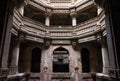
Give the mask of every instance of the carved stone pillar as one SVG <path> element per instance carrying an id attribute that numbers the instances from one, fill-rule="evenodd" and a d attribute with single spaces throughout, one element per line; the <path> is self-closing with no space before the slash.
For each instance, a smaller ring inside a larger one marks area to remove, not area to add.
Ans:
<path id="1" fill-rule="evenodd" d="M 20 44 L 20 40 L 16 40 L 14 46 L 12 54 L 12 60 L 11 65 L 11 69 L 14 69 L 14 74 L 15 72 L 18 73 L 18 66 L 19 56 Z"/>
<path id="2" fill-rule="evenodd" d="M 97 12 L 99 16 L 102 11 L 102 8 L 98 6 L 97 8 Z"/>
<path id="3" fill-rule="evenodd" d="M 45 21 L 45 25 L 50 26 L 50 20 L 49 16 L 47 16 Z"/>
<path id="4" fill-rule="evenodd" d="M 73 0 L 71 0 L 71 2 L 73 5 L 75 1 Z"/>
<path id="5" fill-rule="evenodd" d="M 76 21 L 77 14 L 75 10 L 76 9 L 71 9 L 71 11 L 70 15 L 72 18 L 72 26 L 76 26 L 77 24 L 77 19 Z"/>
<path id="6" fill-rule="evenodd" d="M 101 45 L 102 58 L 103 64 L 103 68 L 102 73 L 107 74 L 108 74 L 109 64 L 109 58 L 108 54 L 107 45 L 105 40 L 102 36 L 101 38 L 101 35 L 98 35 L 97 38 L 98 41 Z"/>
<path id="7" fill-rule="evenodd" d="M 79 67 L 76 66 L 75 69 L 75 81 L 79 81 L 79 77 L 78 74 Z"/>
<path id="8" fill-rule="evenodd" d="M 45 17 L 46 15 L 45 24 L 46 26 L 50 26 L 50 17 L 52 13 L 51 14 L 51 9 L 46 9 Z"/>
<path id="9" fill-rule="evenodd" d="M 48 71 L 48 67 L 44 67 L 44 81 L 48 81 L 48 76 L 49 78 L 48 74 L 47 69 Z"/>
<path id="10" fill-rule="evenodd" d="M 24 15 L 24 5 L 21 5 L 19 9 L 20 14 L 23 15 Z"/>
<path id="11" fill-rule="evenodd" d="M 28 0 L 24 0 L 24 1 L 19 7 L 19 12 L 22 14 L 20 15 L 24 15 L 24 5 L 25 7 L 28 3 Z"/>
<path id="12" fill-rule="evenodd" d="M 47 0 L 47 3 L 50 3 L 50 0 Z"/>
<path id="13" fill-rule="evenodd" d="M 102 53 L 103 65 L 103 73 L 108 74 L 109 62 L 108 56 L 108 52 L 106 44 L 103 42 L 101 44 L 102 47 L 101 48 Z"/>

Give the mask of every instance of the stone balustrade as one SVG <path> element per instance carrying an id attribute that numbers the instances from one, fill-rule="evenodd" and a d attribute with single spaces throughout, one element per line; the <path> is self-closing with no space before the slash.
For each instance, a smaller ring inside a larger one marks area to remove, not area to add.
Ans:
<path id="1" fill-rule="evenodd" d="M 71 74 L 69 73 L 53 73 L 52 76 L 52 78 L 70 78 Z"/>
<path id="2" fill-rule="evenodd" d="M 0 81 L 5 81 L 9 73 L 9 69 L 7 68 L 3 68 L 5 69 L 0 69 Z"/>
<path id="3" fill-rule="evenodd" d="M 50 0 L 51 3 L 70 3 L 72 1 L 70 0 Z"/>
<path id="4" fill-rule="evenodd" d="M 7 79 L 4 81 L 29 81 L 29 78 L 30 74 L 28 73 L 18 73 L 20 74 L 12 75 L 7 76 Z"/>
<path id="5" fill-rule="evenodd" d="M 28 81 L 30 74 L 28 73 L 15 73 L 16 69 L 16 67 L 12 67 L 8 68 L 0 69 L 0 81 Z M 13 73 L 11 75 L 11 72 L 15 72 Z"/>
<path id="6" fill-rule="evenodd" d="M 29 18 L 24 17 L 21 15 L 20 14 L 17 10 L 15 10 L 13 20 L 13 24 L 15 29 L 17 29 L 17 31 L 20 31 L 27 34 L 27 35 L 31 35 L 36 37 L 37 36 L 38 38 L 45 37 L 53 38 L 58 39 L 70 39 L 74 37 L 75 38 L 79 38 L 79 39 L 83 37 L 94 36 L 96 32 L 97 33 L 101 31 L 105 30 L 105 22 L 104 17 L 105 17 L 104 13 L 99 15 L 98 17 L 94 18 L 79 24 L 78 25 L 74 27 L 70 26 L 49 26 L 49 27 L 37 21 L 33 20 Z M 100 24 L 97 23 L 99 22 Z"/>
<path id="7" fill-rule="evenodd" d="M 82 75 L 84 76 L 82 77 L 79 76 L 79 80 L 83 79 L 81 80 L 84 81 L 93 81 L 91 74 L 92 73 L 83 73 Z"/>
<path id="8" fill-rule="evenodd" d="M 72 3 L 71 0 L 50 0 L 50 2 L 47 2 L 50 4 L 46 4 L 46 1 L 42 0 L 29 0 L 28 4 L 34 6 L 39 9 L 43 11 L 44 11 L 46 10 L 44 9 L 48 7 L 53 9 L 53 10 L 57 8 L 68 9 L 68 11 L 71 7 L 75 6 L 73 7 L 76 7 L 76 10 L 79 11 L 85 8 L 86 8 L 86 5 L 88 7 L 92 5 L 94 5 L 94 4 L 93 0 L 82 0 L 84 1 L 80 0 L 74 2 L 76 3 L 72 4 L 70 3 Z M 63 5 L 64 2 L 65 5 Z M 63 13 L 64 13 L 64 12 L 63 11 Z"/>
<path id="9" fill-rule="evenodd" d="M 113 81 L 110 77 L 110 76 L 100 73 L 96 73 L 98 74 L 92 74 L 93 81 Z"/>

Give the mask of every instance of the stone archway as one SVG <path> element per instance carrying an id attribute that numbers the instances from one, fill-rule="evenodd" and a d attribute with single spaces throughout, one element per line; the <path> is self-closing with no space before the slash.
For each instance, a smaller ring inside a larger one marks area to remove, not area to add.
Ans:
<path id="1" fill-rule="evenodd" d="M 62 47 L 57 47 L 59 48 L 54 49 L 53 54 L 53 70 L 52 81 L 70 81 L 70 78 L 68 74 L 69 74 L 69 67 L 70 69 L 69 64 L 69 51 L 66 49 Z"/>
<path id="2" fill-rule="evenodd" d="M 69 54 L 68 50 L 64 49 L 66 48 L 60 47 L 58 48 L 56 48 L 53 52 L 53 72 L 69 72 Z"/>

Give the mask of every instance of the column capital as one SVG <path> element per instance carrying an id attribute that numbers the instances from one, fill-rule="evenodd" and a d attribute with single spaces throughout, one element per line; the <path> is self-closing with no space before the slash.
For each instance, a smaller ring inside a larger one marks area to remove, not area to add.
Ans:
<path id="1" fill-rule="evenodd" d="M 21 33 L 18 35 L 18 38 L 15 38 L 17 39 L 15 40 L 20 42 L 24 40 L 25 39 L 25 35 Z"/>
<path id="2" fill-rule="evenodd" d="M 24 5 L 27 5 L 29 1 L 30 0 L 24 0 Z"/>
<path id="3" fill-rule="evenodd" d="M 96 34 L 96 38 L 97 42 L 101 44 L 106 43 L 106 41 L 105 36 L 104 38 L 100 32 L 97 36 Z"/>
<path id="4" fill-rule="evenodd" d="M 77 15 L 76 8 L 74 7 L 73 6 L 70 10 L 70 16 L 72 17 L 76 17 Z"/>
<path id="5" fill-rule="evenodd" d="M 50 8 L 46 8 L 45 16 L 48 17 L 50 17 L 52 14 L 52 10 Z"/>
<path id="6" fill-rule="evenodd" d="M 70 15 L 72 17 L 77 17 L 77 13 L 75 12 L 71 12 Z"/>
<path id="7" fill-rule="evenodd" d="M 97 34 L 96 39 L 99 44 L 101 44 L 101 46 L 106 48 L 107 47 L 107 43 L 106 40 L 107 42 L 106 38 L 100 35 L 98 35 Z"/>

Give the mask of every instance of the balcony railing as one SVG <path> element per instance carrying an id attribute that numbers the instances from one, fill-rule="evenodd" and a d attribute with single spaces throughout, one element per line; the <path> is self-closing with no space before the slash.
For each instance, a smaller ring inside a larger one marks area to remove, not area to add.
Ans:
<path id="1" fill-rule="evenodd" d="M 72 1 L 70 0 L 50 0 L 51 3 L 70 3 Z"/>
<path id="2" fill-rule="evenodd" d="M 69 73 L 53 73 L 52 76 L 52 78 L 60 78 L 58 79 L 63 78 L 70 78 L 71 74 Z"/>
<path id="3" fill-rule="evenodd" d="M 9 75 L 5 81 L 29 81 L 29 78 L 30 74 L 28 73 L 18 73 L 20 74 L 13 75 Z"/>
<path id="4" fill-rule="evenodd" d="M 16 10 L 15 9 L 13 23 L 14 27 L 22 32 L 23 32 L 29 35 L 40 37 L 46 37 L 59 39 L 60 38 L 65 39 L 69 39 L 74 37 L 79 38 L 86 36 L 95 35 L 95 33 L 97 33 L 105 29 L 105 24 L 104 17 L 106 16 L 102 15 L 100 18 L 99 16 L 95 18 L 89 20 L 77 25 L 77 26 L 74 27 L 70 26 L 52 26 L 48 27 L 45 25 L 41 23 L 25 17 L 22 17 L 22 15 L 20 15 L 20 13 Z M 101 24 L 100 26 L 96 23 L 98 23 L 98 20 Z"/>

